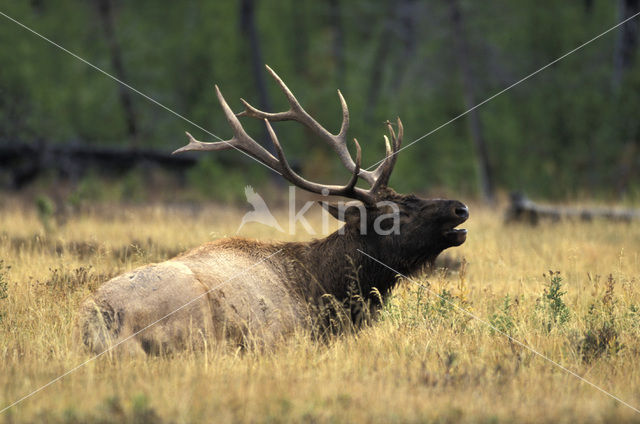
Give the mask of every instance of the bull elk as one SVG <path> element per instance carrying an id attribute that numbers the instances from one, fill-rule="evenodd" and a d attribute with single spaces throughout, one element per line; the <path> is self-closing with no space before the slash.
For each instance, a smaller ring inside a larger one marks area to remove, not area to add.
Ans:
<path id="1" fill-rule="evenodd" d="M 249 336 L 266 346 L 310 322 L 309 316 L 328 295 L 339 302 L 347 300 L 354 281 L 358 282 L 362 295 L 371 301 L 386 296 L 396 283 L 397 274 L 370 258 L 376 258 L 401 273 L 410 275 L 433 261 L 444 249 L 463 244 L 467 230 L 455 228 L 469 217 L 467 206 L 456 200 L 426 199 L 397 193 L 388 186 L 403 136 L 403 124 L 397 119 L 397 134 L 388 122 L 389 139 L 385 134 L 386 158 L 373 170 L 361 169 L 361 148 L 355 139 L 356 160 L 350 155 L 347 144 L 349 112 L 342 94 L 338 91 L 343 117 L 339 134 L 333 135 L 308 114 L 278 75 L 267 66 L 268 71 L 285 94 L 290 107 L 287 111 L 275 113 L 260 111 L 242 99 L 245 110 L 235 116 L 216 85 L 217 97 L 234 134 L 230 140 L 219 142 L 200 142 L 190 135 L 188 144 L 174 152 L 224 150 L 233 148 L 244 152 L 278 172 L 293 185 L 310 192 L 347 198 L 359 207 L 338 208 L 335 204 L 322 203 L 333 216 L 345 222 L 341 230 L 321 239 L 304 242 L 268 242 L 239 238 L 227 238 L 208 243 L 162 263 L 144 266 L 107 281 L 82 305 L 78 322 L 82 342 L 97 354 L 119 342 L 132 353 L 154 353 L 182 349 L 193 339 L 231 340 L 243 344 Z M 271 124 L 277 121 L 297 121 L 331 146 L 352 176 L 344 186 L 319 184 L 303 178 L 291 168 Z M 276 152 L 275 157 L 246 133 L 238 117 L 263 119 Z M 396 214 L 398 231 L 374 231 L 372 227 L 377 217 L 389 214 L 392 208 Z M 355 186 L 360 178 L 371 186 L 368 190 Z"/>

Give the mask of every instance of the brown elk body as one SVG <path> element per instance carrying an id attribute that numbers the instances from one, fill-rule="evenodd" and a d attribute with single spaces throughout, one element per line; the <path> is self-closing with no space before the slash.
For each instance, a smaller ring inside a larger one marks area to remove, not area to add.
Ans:
<path id="1" fill-rule="evenodd" d="M 467 231 L 454 228 L 468 218 L 468 207 L 456 200 L 426 199 L 397 193 L 387 186 L 400 146 L 403 130 L 398 119 L 398 135 L 388 123 L 391 141 L 385 136 L 387 156 L 374 171 L 360 169 L 361 152 L 358 143 L 354 138 L 357 155 L 355 163 L 347 149 L 346 134 L 349 124 L 348 108 L 339 91 L 344 123 L 336 136 L 328 132 L 304 110 L 280 78 L 267 67 L 288 98 L 290 108 L 287 112 L 271 113 L 259 111 L 243 100 L 245 111 L 238 115 L 264 120 L 276 150 L 277 159 L 248 136 L 216 86 L 217 96 L 235 135 L 228 141 L 208 143 L 197 141 L 189 134 L 189 145 L 175 151 L 237 149 L 261 161 L 298 187 L 319 194 L 341 196 L 357 200 L 357 204 L 344 208 L 323 203 L 331 214 L 345 223 L 343 228 L 325 238 L 308 242 L 277 243 L 235 238 L 218 240 L 201 246 L 163 263 L 144 266 L 106 282 L 81 307 L 79 326 L 82 342 L 97 354 L 118 343 L 132 353 L 147 353 L 177 350 L 213 339 L 230 339 L 242 344 L 253 341 L 266 347 L 300 327 L 309 326 L 327 294 L 338 302 L 347 301 L 354 283 L 365 298 L 374 302 L 387 295 L 396 282 L 396 271 L 408 276 L 433 261 L 443 249 L 463 244 Z M 352 176 L 345 186 L 322 185 L 305 180 L 290 168 L 270 121 L 294 120 L 301 123 L 330 144 Z M 399 225 L 393 232 L 379 224 L 389 218 Z M 371 185 L 369 191 L 355 186 L 359 178 Z"/>

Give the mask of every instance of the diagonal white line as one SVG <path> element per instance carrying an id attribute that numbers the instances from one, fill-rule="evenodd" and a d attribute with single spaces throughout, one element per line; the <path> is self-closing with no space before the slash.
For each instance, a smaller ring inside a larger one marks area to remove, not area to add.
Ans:
<path id="1" fill-rule="evenodd" d="M 226 284 L 239 276 L 244 274 L 254 267 L 281 252 L 283 250 L 281 249 L 262 259 L 216 286 L 189 301 L 176 309 L 153 322 L 149 324 L 140 330 L 123 339 L 117 343 L 109 347 L 103 351 L 71 369 L 42 386 L 8 405 L 1 410 L 0 413 L 1 414 L 16 405 L 27 399 L 51 385 L 96 359 L 151 327 L 170 316 L 181 310 L 197 300 Z"/>
<path id="2" fill-rule="evenodd" d="M 436 296 L 454 307 L 465 314 L 479 321 L 510 340 L 535 354 L 561 369 L 567 373 L 577 378 L 638 413 L 640 413 L 640 410 L 614 395 L 598 386 L 571 370 L 565 367 L 529 346 L 497 328 L 489 322 L 481 318 L 469 311 L 461 307 L 455 303 L 433 291 L 428 287 L 396 270 L 365 252 L 359 249 L 355 249 L 361 253 L 374 261 L 406 279 L 411 282 L 425 289 L 430 293 Z"/>
<path id="3" fill-rule="evenodd" d="M 395 155 L 407 148 L 445 127 L 474 110 L 485 104 L 509 90 L 565 58 L 570 55 L 586 46 L 629 21 L 640 15 L 640 12 L 639 12 L 603 32 L 566 53 L 507 87 L 481 102 L 464 112 L 458 115 L 403 147 L 389 156 Z M 367 171 L 384 161 L 387 158 L 385 157 L 367 168 Z"/>
<path id="4" fill-rule="evenodd" d="M 168 107 L 144 93 L 140 91 L 97 66 L 72 52 L 31 28 L 4 13 L 0 10 L 0 15 L 1 15 L 54 46 L 94 69 L 134 92 L 160 107 L 204 132 L 212 136 L 222 142 L 227 144 L 234 149 L 278 174 L 283 175 L 268 165 L 251 156 L 227 141 L 190 120 L 184 116 Z"/>

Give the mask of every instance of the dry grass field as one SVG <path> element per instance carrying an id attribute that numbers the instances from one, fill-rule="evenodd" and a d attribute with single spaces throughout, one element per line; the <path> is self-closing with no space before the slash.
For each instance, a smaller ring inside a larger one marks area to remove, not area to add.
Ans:
<path id="1" fill-rule="evenodd" d="M 209 345 L 205 350 L 144 359 L 125 359 L 105 354 L 2 413 L 0 422 L 412 422 L 640 422 L 638 413 L 496 332 L 506 333 L 639 409 L 640 403 L 640 224 L 566 222 L 536 226 L 504 225 L 501 213 L 472 205 L 467 243 L 444 253 L 451 269 L 442 268 L 416 279 L 428 288 L 403 280 L 374 322 L 357 333 L 340 335 L 326 341 L 315 341 L 303 330 L 270 351 L 239 351 L 235 346 Z M 90 358 L 73 339 L 73 326 L 78 304 L 102 282 L 119 273 L 150 262 L 161 261 L 198 244 L 234 233 L 244 211 L 211 206 L 195 209 L 161 206 L 105 206 L 71 216 L 64 225 L 51 225 L 46 231 L 35 209 L 10 198 L 3 201 L 0 214 L 0 410 Z M 308 239 L 304 231 L 293 237 L 250 223 L 242 233 L 258 239 Z M 491 323 L 494 328 L 457 310 L 456 305 Z"/>

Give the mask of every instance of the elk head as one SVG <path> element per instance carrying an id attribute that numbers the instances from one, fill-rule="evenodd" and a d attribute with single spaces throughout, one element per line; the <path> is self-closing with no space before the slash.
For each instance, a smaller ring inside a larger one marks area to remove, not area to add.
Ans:
<path id="1" fill-rule="evenodd" d="M 232 139 L 219 142 L 200 142 L 187 133 L 190 143 L 172 153 L 188 151 L 214 151 L 232 149 L 240 150 L 268 166 L 297 187 L 313 193 L 345 197 L 355 201 L 342 206 L 322 202 L 323 206 L 335 217 L 345 222 L 343 233 L 377 240 L 374 244 L 382 250 L 389 249 L 400 255 L 409 255 L 418 261 L 432 259 L 444 249 L 462 244 L 466 238 L 466 230 L 454 228 L 468 219 L 468 208 L 457 200 L 423 199 L 416 196 L 399 194 L 389 187 L 388 183 L 395 164 L 403 136 L 403 124 L 397 118 L 397 134 L 390 122 L 386 122 L 390 138 L 385 135 L 386 157 L 374 170 L 361 169 L 361 149 L 357 139 L 352 139 L 357 153 L 354 161 L 347 147 L 347 131 L 349 127 L 349 113 L 346 101 L 338 89 L 338 95 L 342 109 L 343 119 L 339 133 L 335 135 L 328 131 L 306 112 L 286 85 L 270 67 L 265 67 L 279 85 L 287 98 L 290 107 L 287 111 L 273 113 L 260 111 L 241 98 L 246 110 L 237 115 L 233 113 L 216 84 L 215 89 L 220 103 L 233 132 Z M 286 158 L 282 147 L 270 123 L 289 120 L 298 122 L 331 146 L 345 167 L 351 174 L 349 181 L 343 186 L 321 184 L 309 181 L 292 170 Z M 237 117 L 249 117 L 263 120 L 276 151 L 276 158 L 246 133 Z M 371 186 L 368 190 L 355 186 L 360 178 Z M 390 231 L 390 223 L 398 226 Z M 389 218 L 389 223 L 385 223 L 383 218 Z"/>

